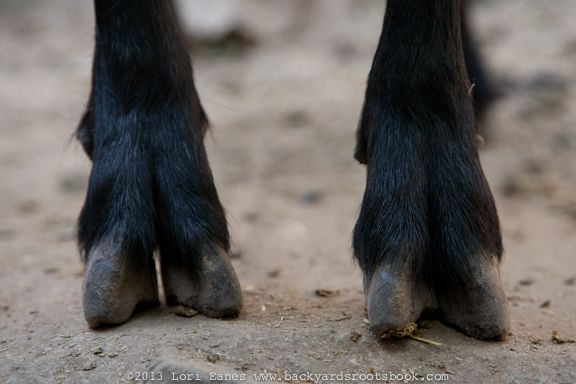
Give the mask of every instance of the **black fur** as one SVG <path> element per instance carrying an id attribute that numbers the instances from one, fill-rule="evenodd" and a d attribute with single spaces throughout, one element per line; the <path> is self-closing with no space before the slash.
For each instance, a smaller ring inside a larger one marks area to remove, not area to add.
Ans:
<path id="1" fill-rule="evenodd" d="M 94 58 L 92 91 L 88 107 L 77 131 L 77 136 L 93 163 L 86 200 L 80 216 L 78 236 L 81 249 L 85 255 L 104 238 L 123 243 L 123 248 L 131 253 L 150 254 L 157 247 L 161 249 L 163 257 L 193 259 L 201 243 L 213 242 L 228 250 L 229 239 L 224 212 L 215 189 L 203 143 L 207 120 L 195 89 L 190 60 L 179 31 L 170 0 L 95 0 L 96 24 L 96 45 Z"/>
<path id="2" fill-rule="evenodd" d="M 210 316 L 237 315 L 242 303 L 238 281 L 228 259 L 229 239 L 225 216 L 216 191 L 203 143 L 208 121 L 196 93 L 190 60 L 182 39 L 170 0 L 94 0 L 96 16 L 96 41 L 91 98 L 76 134 L 93 164 L 87 195 L 79 220 L 78 239 L 82 254 L 89 258 L 84 298 L 85 315 L 91 327 L 126 321 L 139 304 L 157 301 L 153 251 L 159 249 L 167 303 L 191 306 Z M 478 159 L 472 97 L 462 48 L 462 17 L 460 0 L 388 0 L 383 29 L 369 79 L 357 140 L 356 158 L 367 165 L 367 182 L 361 212 L 354 231 L 354 250 L 368 286 L 372 279 L 374 291 L 369 293 L 369 314 L 381 324 L 375 324 L 383 333 L 391 326 L 403 326 L 416 315 L 407 294 L 423 294 L 420 306 L 431 305 L 421 282 L 436 293 L 465 292 L 452 300 L 443 294 L 437 308 L 444 312 L 445 320 L 480 338 L 506 335 L 504 296 L 494 271 L 485 265 L 500 259 L 502 247 L 496 208 Z M 399 273 L 379 273 L 380 281 L 371 277 L 381 266 L 398 266 Z M 470 53 L 469 72 L 482 75 L 477 57 Z M 457 316 L 464 305 L 476 306 L 464 316 Z M 492 311 L 477 323 L 478 313 Z M 412 281 L 405 274 L 408 260 Z"/>
<path id="3" fill-rule="evenodd" d="M 461 37 L 461 5 L 459 0 L 389 0 L 380 41 L 369 77 L 365 103 L 357 136 L 356 158 L 367 165 L 367 183 L 360 215 L 354 233 L 354 247 L 356 256 L 368 282 L 376 269 L 383 263 L 392 265 L 407 259 L 412 262 L 415 279 L 423 278 L 432 286 L 454 288 L 471 277 L 472 269 L 486 258 L 501 258 L 502 248 L 498 219 L 492 196 L 480 166 L 476 148 L 474 118 L 469 82 L 465 68 Z"/>

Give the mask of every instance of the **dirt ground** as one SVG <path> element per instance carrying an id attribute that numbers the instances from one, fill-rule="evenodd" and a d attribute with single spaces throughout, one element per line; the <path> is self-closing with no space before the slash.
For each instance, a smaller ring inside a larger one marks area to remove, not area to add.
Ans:
<path id="1" fill-rule="evenodd" d="M 253 373 L 388 373 L 445 374 L 449 381 L 463 383 L 576 383 L 576 343 L 552 341 L 553 330 L 568 342 L 576 338 L 576 2 L 569 0 L 536 0 L 478 1 L 473 22 L 501 95 L 487 122 L 492 134 L 481 158 L 495 194 L 501 218 L 506 250 L 502 273 L 511 308 L 512 334 L 507 343 L 480 342 L 433 321 L 423 336 L 443 344 L 437 347 L 412 340 L 378 342 L 366 325 L 360 273 L 351 258 L 351 231 L 358 212 L 364 184 L 364 169 L 353 161 L 354 134 L 371 59 L 377 41 L 384 5 L 380 0 L 317 0 L 305 18 L 294 19 L 296 1 L 245 0 L 241 18 L 256 40 L 256 46 L 242 55 L 234 50 L 202 51 L 194 55 L 198 89 L 214 126 L 207 145 L 218 188 L 227 211 L 237 257 L 233 261 L 244 289 L 245 307 L 239 319 L 231 321 L 176 317 L 165 306 L 140 314 L 123 326 L 96 332 L 88 329 L 81 312 L 82 269 L 74 240 L 75 221 L 82 204 L 90 163 L 71 136 L 88 95 L 94 20 L 90 3 L 71 0 L 0 0 L 0 383 L 129 383 L 131 372 L 163 372 L 165 382 L 171 382 L 171 372 L 238 373 L 253 381 Z M 314 295 L 318 288 L 338 292 L 333 298 Z"/>

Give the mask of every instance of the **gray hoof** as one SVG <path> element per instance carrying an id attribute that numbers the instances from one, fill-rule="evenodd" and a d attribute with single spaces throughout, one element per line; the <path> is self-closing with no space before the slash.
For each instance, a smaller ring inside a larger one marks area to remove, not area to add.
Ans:
<path id="1" fill-rule="evenodd" d="M 192 308 L 208 317 L 218 318 L 225 317 L 235 317 L 239 315 L 242 305 L 242 295 L 239 281 L 230 261 L 228 253 L 221 247 L 208 245 L 202 248 L 199 260 L 192 265 L 175 265 L 166 263 L 162 264 L 163 283 L 168 305 L 181 305 Z"/>
<path id="2" fill-rule="evenodd" d="M 367 310 L 370 323 L 378 338 L 387 336 L 403 329 L 409 324 L 417 321 L 425 309 L 434 307 L 434 299 L 429 289 L 422 283 L 415 281 L 409 263 L 405 262 L 403 266 L 380 266 L 374 274 L 367 289 Z"/>
<path id="3" fill-rule="evenodd" d="M 492 259 L 472 273 L 474 277 L 457 291 L 448 292 L 438 297 L 438 306 L 440 317 L 447 323 L 459 329 L 467 335 L 478 339 L 495 340 L 505 340 L 509 333 L 510 329 L 507 299 L 501 284 L 498 263 Z"/>
<path id="4" fill-rule="evenodd" d="M 121 324 L 128 320 L 137 309 L 152 307 L 159 305 L 157 287 L 156 274 L 152 255 L 132 255 L 113 244 L 103 242 L 98 246 L 94 247 L 87 256 L 83 289 L 83 299 L 84 315 L 90 327 L 95 328 L 104 326 Z"/>

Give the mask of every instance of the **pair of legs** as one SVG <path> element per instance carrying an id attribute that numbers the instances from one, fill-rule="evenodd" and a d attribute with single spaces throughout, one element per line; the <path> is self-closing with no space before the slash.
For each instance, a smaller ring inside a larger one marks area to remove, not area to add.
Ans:
<path id="1" fill-rule="evenodd" d="M 354 252 L 364 275 L 368 314 L 373 327 L 379 337 L 418 319 L 423 309 L 435 309 L 441 319 L 474 337 L 503 339 L 508 331 L 506 300 L 500 285 L 498 266 L 502 250 L 500 232 L 495 205 L 478 160 L 473 107 L 462 48 L 460 0 L 388 0 L 383 30 L 370 76 L 357 139 L 356 158 L 367 166 L 367 184 L 361 211 L 354 233 Z M 241 291 L 228 257 L 229 241 L 224 212 L 215 190 L 203 143 L 207 120 L 194 87 L 191 65 L 169 0 L 95 0 L 97 33 L 91 98 L 77 134 L 93 163 L 86 200 L 79 221 L 79 241 L 86 265 L 83 299 L 85 316 L 91 328 L 127 321 L 136 309 L 159 304 L 153 251 L 159 250 L 162 279 L 168 305 L 185 305 L 211 317 L 237 316 L 242 304 Z"/>

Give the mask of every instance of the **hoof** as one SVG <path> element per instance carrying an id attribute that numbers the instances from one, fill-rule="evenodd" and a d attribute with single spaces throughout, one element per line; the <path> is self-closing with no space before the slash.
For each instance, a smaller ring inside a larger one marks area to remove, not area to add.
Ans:
<path id="1" fill-rule="evenodd" d="M 366 296 L 368 317 L 373 330 L 380 339 L 403 329 L 410 323 L 416 322 L 424 310 L 434 306 L 434 299 L 430 291 L 425 285 L 415 281 L 407 262 L 401 269 L 390 266 L 381 266 L 375 272 L 368 286 Z"/>
<path id="2" fill-rule="evenodd" d="M 87 256 L 83 289 L 83 305 L 85 318 L 91 328 L 98 328 L 104 326 L 116 325 L 126 322 L 136 310 L 152 307 L 159 305 L 157 287 L 156 274 L 152 255 L 134 255 L 113 244 L 102 243 L 92 249 Z"/>
<path id="3" fill-rule="evenodd" d="M 463 284 L 460 289 L 447 292 L 437 292 L 439 315 L 444 322 L 459 329 L 467 335 L 475 338 L 487 340 L 506 340 L 510 330 L 507 299 L 501 285 L 499 269 L 496 260 L 491 260 L 472 273 L 473 278 Z"/>
<path id="4" fill-rule="evenodd" d="M 208 317 L 217 318 L 238 316 L 242 306 L 242 294 L 238 279 L 230 261 L 228 253 L 220 247 L 214 246 L 206 246 L 202 250 L 198 260 L 191 264 L 178 263 L 174 258 L 162 262 L 162 272 L 164 288 L 168 305 L 182 305 L 194 309 Z"/>

